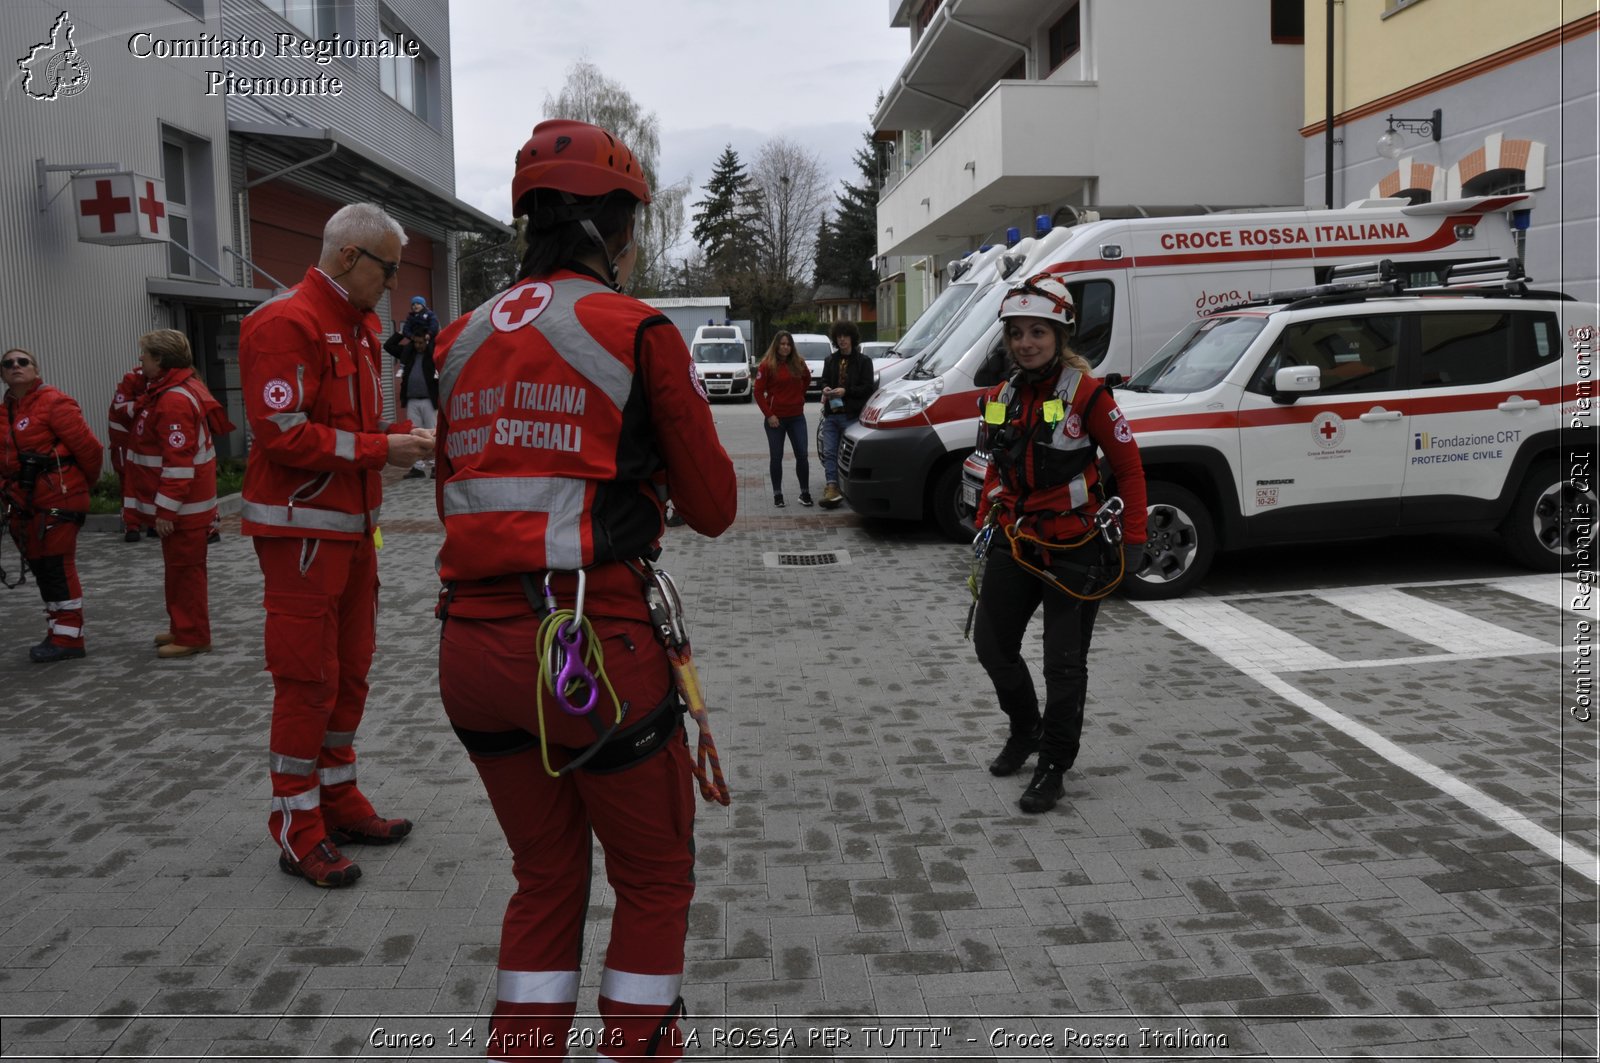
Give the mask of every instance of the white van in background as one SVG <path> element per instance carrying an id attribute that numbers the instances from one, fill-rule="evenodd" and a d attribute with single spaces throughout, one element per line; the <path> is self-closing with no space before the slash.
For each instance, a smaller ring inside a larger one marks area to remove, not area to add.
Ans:
<path id="1" fill-rule="evenodd" d="M 699 327 L 690 346 L 691 358 L 703 386 L 710 397 L 734 397 L 746 402 L 753 401 L 752 379 L 754 363 L 746 340 L 738 327 L 729 325 L 705 325 Z"/>
<path id="2" fill-rule="evenodd" d="M 840 445 L 840 487 L 851 507 L 864 516 L 932 520 L 953 540 L 967 537 L 959 505 L 962 460 L 974 449 L 978 423 L 979 369 L 999 343 L 998 305 L 1008 285 L 1040 271 L 1063 276 L 1078 308 L 1074 347 L 1104 376 L 1130 374 L 1186 324 L 1221 307 L 1265 292 L 1314 285 L 1336 266 L 1387 258 L 1392 260 L 1409 286 L 1435 279 L 1454 262 L 1515 257 L 1513 222 L 1524 228 L 1533 198 L 1523 193 L 1415 205 L 1396 199 L 1361 201 L 1345 209 L 1223 213 L 1179 217 L 1096 220 L 1057 229 L 1036 240 L 1026 263 L 971 295 L 956 317 L 904 376 L 875 393 Z"/>

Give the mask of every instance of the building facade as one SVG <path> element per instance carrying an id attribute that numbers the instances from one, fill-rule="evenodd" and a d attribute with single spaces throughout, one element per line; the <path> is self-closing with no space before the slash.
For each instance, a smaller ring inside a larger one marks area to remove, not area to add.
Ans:
<path id="1" fill-rule="evenodd" d="M 236 341 L 242 317 L 280 287 L 296 284 L 319 256 L 321 227 L 339 206 L 361 200 L 377 201 L 402 222 L 408 234 L 399 292 L 425 295 L 445 320 L 456 314 L 452 234 L 468 231 L 509 234 L 508 227 L 454 199 L 447 0 L 87 0 L 68 9 L 42 0 L 15 0 L 0 7 L 0 33 L 15 60 L 5 82 L 0 131 L 14 161 L 0 167 L 0 239 L 11 311 L 5 343 L 35 350 L 48 380 L 75 397 L 98 432 L 119 377 L 136 364 L 138 336 L 151 328 L 174 327 L 190 336 L 200 373 L 242 429 L 218 445 L 224 455 L 242 456 L 245 446 Z M 80 242 L 73 177 L 127 170 L 165 183 L 160 212 L 167 239 L 111 246 Z M 404 57 L 377 54 L 397 34 L 411 42 Z M 386 323 L 397 310 L 379 306 Z"/>
<path id="2" fill-rule="evenodd" d="M 1301 120 L 1302 34 L 1301 4 L 1258 0 L 996 0 L 890 0 L 891 25 L 909 29 L 911 53 L 874 117 L 875 138 L 888 144 L 893 158 L 879 204 L 880 320 L 910 321 L 917 305 L 939 288 L 947 261 L 1001 237 L 1009 226 L 1030 234 L 1038 214 L 1064 216 L 1078 210 L 1115 208 L 1137 213 L 1188 213 L 1215 207 L 1299 204 L 1303 172 L 1293 133 Z"/>
<path id="3" fill-rule="evenodd" d="M 1332 197 L 1336 204 L 1386 195 L 1429 202 L 1505 191 L 1531 191 L 1537 199 L 1522 241 L 1527 272 L 1536 280 L 1588 301 L 1597 300 L 1597 282 L 1597 91 L 1600 87 L 1600 0 L 1525 0 L 1516 4 L 1476 0 L 1305 0 L 1304 159 L 1306 203 L 1322 203 L 1327 193 L 1327 15 L 1332 11 L 1333 129 Z"/>

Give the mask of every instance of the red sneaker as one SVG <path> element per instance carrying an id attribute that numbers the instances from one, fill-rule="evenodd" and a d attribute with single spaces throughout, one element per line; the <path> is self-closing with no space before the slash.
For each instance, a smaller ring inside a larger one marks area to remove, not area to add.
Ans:
<path id="1" fill-rule="evenodd" d="M 287 874 L 301 877 L 321 888 L 339 888 L 353 884 L 362 876 L 359 866 L 343 856 L 329 839 L 325 838 L 314 847 L 307 855 L 295 861 L 287 852 L 279 854 L 279 869 Z"/>
<path id="2" fill-rule="evenodd" d="M 338 845 L 358 844 L 385 845 L 398 843 L 410 833 L 413 827 L 412 822 L 402 818 L 386 819 L 373 814 L 365 819 L 332 828 L 329 836 L 331 841 Z"/>

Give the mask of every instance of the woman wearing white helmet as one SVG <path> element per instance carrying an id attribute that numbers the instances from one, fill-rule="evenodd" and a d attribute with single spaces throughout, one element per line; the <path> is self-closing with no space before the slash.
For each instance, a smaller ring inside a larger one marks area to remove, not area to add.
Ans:
<path id="1" fill-rule="evenodd" d="M 1144 477 L 1132 431 L 1111 393 L 1069 345 L 1075 322 L 1073 299 L 1062 280 L 1045 272 L 1029 278 L 1007 293 L 998 315 L 1005 322 L 1004 344 L 1013 368 L 1010 378 L 984 395 L 981 408 L 991 462 L 977 512 L 981 542 L 997 541 L 987 553 L 975 611 L 974 645 L 1009 721 L 1009 736 L 988 769 L 996 776 L 1015 775 L 1034 751 L 1039 754 L 1036 770 L 1018 805 L 1026 813 L 1048 812 L 1064 794 L 1063 773 L 1072 767 L 1079 750 L 1087 688 L 1087 658 L 1099 600 L 1142 563 L 1146 533 Z M 1044 673 L 1046 693 L 1042 714 L 1030 671 L 1020 652 L 1025 629 L 1042 602 L 1044 609 Z M 1095 458 L 1105 455 L 1122 498 L 1125 528 L 1115 520 L 1117 508 Z"/>

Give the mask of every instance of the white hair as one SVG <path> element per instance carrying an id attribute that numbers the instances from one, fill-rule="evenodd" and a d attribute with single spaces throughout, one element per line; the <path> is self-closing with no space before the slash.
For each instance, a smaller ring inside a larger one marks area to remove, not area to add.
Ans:
<path id="1" fill-rule="evenodd" d="M 322 251 L 324 257 L 336 253 L 340 248 L 353 245 L 362 246 L 376 242 L 389 235 L 397 237 L 402 248 L 406 245 L 407 237 L 401 224 L 376 204 L 363 202 L 349 204 L 341 208 L 330 217 L 324 228 Z"/>

